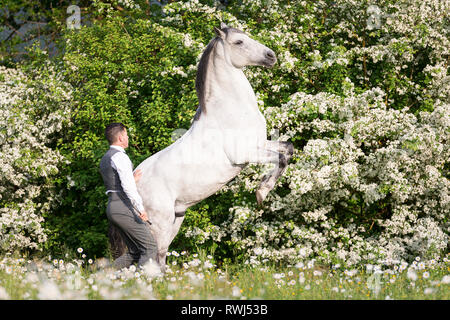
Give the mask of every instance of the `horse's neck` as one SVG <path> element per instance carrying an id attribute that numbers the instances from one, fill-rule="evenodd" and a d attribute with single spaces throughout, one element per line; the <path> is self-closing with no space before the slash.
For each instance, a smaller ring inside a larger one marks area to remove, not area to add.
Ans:
<path id="1" fill-rule="evenodd" d="M 256 111 L 258 110 L 256 101 L 256 97 L 252 88 L 248 80 L 242 70 L 234 67 L 229 60 L 228 62 L 222 53 L 220 55 L 220 50 L 222 50 L 222 46 L 218 46 L 215 50 L 219 50 L 218 54 L 213 55 L 210 62 L 206 84 L 207 88 L 206 105 L 207 112 L 211 109 L 217 109 L 222 107 L 214 105 L 219 104 L 229 109 L 228 112 L 235 108 L 241 111 L 247 109 L 247 110 Z M 207 105 L 209 101 L 211 105 Z"/>

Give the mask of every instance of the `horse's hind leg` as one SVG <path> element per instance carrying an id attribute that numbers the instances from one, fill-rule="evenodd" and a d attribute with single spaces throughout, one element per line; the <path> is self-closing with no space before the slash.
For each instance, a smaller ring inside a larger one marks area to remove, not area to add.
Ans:
<path id="1" fill-rule="evenodd" d="M 168 224 L 164 224 L 164 225 L 159 227 L 158 230 L 158 239 L 157 241 L 158 251 L 157 255 L 158 263 L 160 266 L 162 272 L 165 272 L 166 266 L 166 258 L 170 242 L 171 228 Z"/>
<path id="2" fill-rule="evenodd" d="M 167 264 L 166 265 L 166 260 L 169 247 L 172 241 L 175 237 L 180 227 L 184 217 L 176 217 L 174 222 L 171 226 L 167 226 L 161 229 L 160 230 L 162 236 L 159 237 L 158 242 L 158 253 L 157 258 L 162 272 L 165 272 Z"/>
<path id="3" fill-rule="evenodd" d="M 158 202 L 151 198 L 144 202 L 144 206 L 149 216 L 150 225 L 150 229 L 156 242 L 157 246 L 157 251 L 156 258 L 162 272 L 165 270 L 166 256 L 168 248 L 168 244 L 170 237 L 172 229 L 174 210 L 173 206 L 169 206 L 164 204 L 172 202 L 171 199 L 167 199 L 167 202 L 163 201 L 162 197 L 160 197 Z M 155 196 L 155 193 L 152 195 Z"/>

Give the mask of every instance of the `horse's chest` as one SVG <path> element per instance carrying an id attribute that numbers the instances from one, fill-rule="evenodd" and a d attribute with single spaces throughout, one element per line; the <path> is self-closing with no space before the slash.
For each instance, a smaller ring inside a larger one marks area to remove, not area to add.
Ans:
<path id="1" fill-rule="evenodd" d="M 266 126 L 266 120 L 257 107 L 256 104 L 251 104 L 246 101 L 237 101 L 226 105 L 221 108 L 221 113 L 218 118 L 219 123 L 223 126 L 226 126 L 232 128 L 265 128 Z"/>

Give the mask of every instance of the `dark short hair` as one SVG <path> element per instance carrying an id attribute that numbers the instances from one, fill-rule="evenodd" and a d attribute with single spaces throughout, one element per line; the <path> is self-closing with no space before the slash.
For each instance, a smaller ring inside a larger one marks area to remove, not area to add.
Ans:
<path id="1" fill-rule="evenodd" d="M 108 125 L 107 125 L 105 129 L 105 136 L 110 145 L 114 143 L 116 141 L 117 137 L 117 135 L 127 129 L 126 128 L 122 123 L 112 123 Z"/>

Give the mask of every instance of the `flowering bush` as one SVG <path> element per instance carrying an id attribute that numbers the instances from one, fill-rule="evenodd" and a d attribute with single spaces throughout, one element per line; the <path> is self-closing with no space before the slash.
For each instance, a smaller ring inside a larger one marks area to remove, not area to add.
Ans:
<path id="1" fill-rule="evenodd" d="M 54 147 L 58 137 L 69 124 L 71 91 L 71 87 L 62 81 L 51 66 L 44 67 L 47 71 L 47 76 L 37 74 L 34 78 L 32 74 L 26 75 L 21 71 L 0 66 L 0 139 L 1 143 L 0 168 L 0 251 L 13 251 L 19 249 L 32 249 L 41 248 L 47 237 L 43 225 L 44 217 L 53 209 L 60 199 L 59 192 L 54 186 L 61 165 L 65 164 L 65 159 Z"/>
<path id="2" fill-rule="evenodd" d="M 62 155 L 72 163 L 58 174 L 63 194 L 62 205 L 52 212 L 50 226 L 60 232 L 59 241 L 73 247 L 81 245 L 94 255 L 101 255 L 106 247 L 105 198 L 102 182 L 97 170 L 98 162 L 107 147 L 103 134 L 104 125 L 113 121 L 122 121 L 128 126 L 131 139 L 129 154 L 135 164 L 170 144 L 173 130 L 187 128 L 198 104 L 194 86 L 196 67 L 203 50 L 214 34 L 213 29 L 221 21 L 240 29 L 276 52 L 279 63 L 271 69 L 249 67 L 244 70 L 256 93 L 259 106 L 266 116 L 270 136 L 292 141 L 296 149 L 293 160 L 261 208 L 257 206 L 254 194 L 260 180 L 270 166 L 250 165 L 223 190 L 188 210 L 183 226 L 173 244 L 174 249 L 188 250 L 197 247 L 209 250 L 217 259 L 242 261 L 253 264 L 269 261 L 294 263 L 308 259 L 343 264 L 369 263 L 381 258 L 387 261 L 410 260 L 417 255 L 433 257 L 448 251 L 449 217 L 449 118 L 450 84 L 448 70 L 449 53 L 448 2 L 435 0 L 379 1 L 330 0 L 316 1 L 239 0 L 231 2 L 207 0 L 174 1 L 162 7 L 144 0 L 111 1 L 96 1 L 88 11 L 94 19 L 91 25 L 63 33 L 64 54 L 60 56 L 65 78 L 74 88 L 75 105 L 72 119 L 77 125 L 58 141 L 57 146 L 47 143 L 51 150 L 39 156 Z M 4 189 L 3 198 L 14 193 L 13 189 Z"/>
<path id="3" fill-rule="evenodd" d="M 450 154 L 448 146 L 450 119 L 448 62 L 449 34 L 443 14 L 433 21 L 432 12 L 444 12 L 449 9 L 439 1 L 377 2 L 378 6 L 371 11 L 367 2 L 339 1 L 329 4 L 325 1 L 303 2 L 287 5 L 277 1 L 242 1 L 242 5 L 231 12 L 245 17 L 245 21 L 226 16 L 233 25 L 258 36 L 264 44 L 276 49 L 280 67 L 274 70 L 247 69 L 246 73 L 253 85 L 271 130 L 270 135 L 279 134 L 281 139 L 293 141 L 297 148 L 293 162 L 266 201 L 265 207 L 259 209 L 249 194 L 254 193 L 266 169 L 252 164 L 229 186 L 221 192 L 239 195 L 231 204 L 226 218 L 218 214 L 215 222 L 202 227 L 188 226 L 185 235 L 201 243 L 224 243 L 249 264 L 264 261 L 286 261 L 292 263 L 316 256 L 327 263 L 337 261 L 350 265 L 382 257 L 388 260 L 410 260 L 415 256 L 434 256 L 447 249 L 449 228 L 448 215 L 450 211 L 448 169 Z"/>
<path id="4" fill-rule="evenodd" d="M 375 259 L 381 255 L 387 259 L 408 260 L 416 256 L 435 255 L 447 249 L 448 239 L 448 213 L 450 209 L 449 180 L 443 173 L 450 156 L 450 151 L 446 144 L 449 140 L 450 105 L 440 102 L 436 104 L 433 112 L 422 112 L 417 116 L 409 113 L 407 108 L 400 110 L 388 109 L 384 103 L 384 92 L 375 88 L 358 95 L 349 91 L 344 98 L 329 94 L 312 95 L 301 93 L 294 94 L 289 102 L 280 107 L 266 108 L 266 116 L 273 126 L 285 134 L 281 138 L 290 139 L 308 132 L 318 137 L 308 140 L 302 151 L 298 149 L 295 155 L 296 161 L 289 166 L 279 186 L 288 186 L 288 194 L 270 193 L 265 210 L 258 209 L 254 204 L 232 207 L 230 217 L 209 235 L 218 240 L 227 236 L 241 248 L 250 253 L 248 258 L 286 260 L 292 263 L 307 257 L 320 256 L 327 262 L 338 260 L 351 264 Z M 250 168 L 240 176 L 242 184 L 236 190 L 255 190 L 255 183 L 263 176 L 254 168 Z"/>

